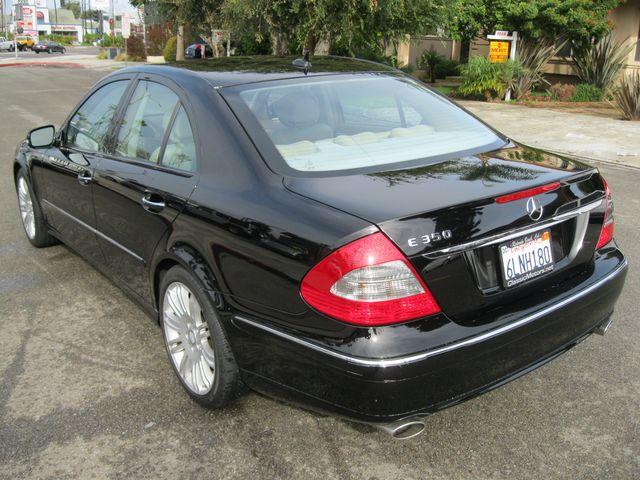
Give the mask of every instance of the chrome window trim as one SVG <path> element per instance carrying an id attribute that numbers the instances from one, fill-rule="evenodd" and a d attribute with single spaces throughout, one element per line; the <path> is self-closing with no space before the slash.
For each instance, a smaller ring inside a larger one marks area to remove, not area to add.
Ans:
<path id="1" fill-rule="evenodd" d="M 110 237 L 101 232 L 95 228 L 89 225 L 57 206 L 45 199 L 42 199 L 42 202 L 45 203 L 54 209 L 68 218 L 74 221 L 80 225 L 94 233 L 123 251 L 144 264 L 146 264 L 143 258 L 138 255 L 127 248 Z"/>
<path id="2" fill-rule="evenodd" d="M 482 342 L 530 323 L 567 305 L 589 294 L 622 272 L 628 266 L 625 258 L 617 267 L 599 280 L 569 297 L 515 321 L 478 335 L 431 350 L 415 354 L 399 357 L 384 359 L 370 359 L 344 354 L 290 334 L 259 322 L 237 314 L 233 318 L 234 323 L 238 322 L 246 324 L 262 330 L 284 339 L 313 350 L 349 363 L 365 367 L 384 368 L 402 366 Z"/>
<path id="3" fill-rule="evenodd" d="M 422 256 L 428 259 L 432 259 L 464 252 L 465 251 L 499 243 L 535 232 L 556 225 L 565 221 L 588 213 L 601 206 L 603 199 L 597 201 L 580 207 L 565 213 L 558 214 L 547 220 L 532 226 L 512 230 L 508 233 L 501 233 L 465 243 L 445 248 L 422 254 Z"/>

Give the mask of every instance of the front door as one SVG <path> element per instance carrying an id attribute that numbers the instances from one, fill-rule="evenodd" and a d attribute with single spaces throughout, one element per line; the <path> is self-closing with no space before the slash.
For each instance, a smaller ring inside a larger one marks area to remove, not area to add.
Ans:
<path id="1" fill-rule="evenodd" d="M 147 267 L 151 260 L 156 247 L 188 200 L 197 183 L 196 167 L 196 149 L 191 127 L 187 113 L 174 90 L 165 85 L 149 80 L 140 80 L 133 91 L 116 136 L 112 154 L 101 159 L 94 176 L 94 192 L 97 228 L 101 234 L 98 241 L 104 254 L 108 269 L 129 289 L 144 299 L 150 298 L 151 289 Z"/>
<path id="2" fill-rule="evenodd" d="M 106 149 L 107 136 L 120 101 L 130 80 L 119 80 L 104 85 L 87 98 L 63 128 L 59 147 L 54 147 L 40 153 L 32 162 L 32 173 L 41 198 L 41 205 L 50 227 L 57 231 L 67 244 L 83 255 L 95 261 L 102 261 L 102 256 L 96 240 L 96 220 L 93 203 L 93 175 L 102 155 Z"/>

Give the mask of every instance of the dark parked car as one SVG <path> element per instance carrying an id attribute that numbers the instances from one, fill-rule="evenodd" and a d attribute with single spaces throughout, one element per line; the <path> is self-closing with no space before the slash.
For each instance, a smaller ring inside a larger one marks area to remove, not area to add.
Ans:
<path id="1" fill-rule="evenodd" d="M 57 52 L 65 54 L 66 50 L 64 46 L 56 42 L 48 41 L 43 42 L 39 42 L 34 45 L 31 49 L 36 53 L 44 52 L 49 53 Z"/>
<path id="2" fill-rule="evenodd" d="M 213 56 L 213 51 L 210 45 L 206 44 L 192 44 L 185 49 L 185 58 L 193 59 L 196 58 L 202 58 L 202 48 L 205 47 L 205 58 Z"/>
<path id="3" fill-rule="evenodd" d="M 53 125 L 35 129 L 18 147 L 14 172 L 24 229 L 33 246 L 44 247 L 61 240 L 116 282 L 160 323 L 172 367 L 189 395 L 205 407 L 223 407 L 243 386 L 314 409 L 377 425 L 397 437 L 410 437 L 423 429 L 425 415 L 497 387 L 549 361 L 590 335 L 606 331 L 626 276 L 627 262 L 613 239 L 613 205 L 609 188 L 597 169 L 570 158 L 515 144 L 447 99 L 400 72 L 376 63 L 330 57 L 313 59 L 302 71 L 288 58 L 231 58 L 166 66 L 140 66 L 116 72 L 99 81 L 55 133 Z"/>

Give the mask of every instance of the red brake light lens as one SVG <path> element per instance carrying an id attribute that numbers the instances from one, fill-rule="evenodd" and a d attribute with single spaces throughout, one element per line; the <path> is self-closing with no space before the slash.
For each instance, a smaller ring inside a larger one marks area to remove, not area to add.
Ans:
<path id="1" fill-rule="evenodd" d="M 307 303 L 322 313 L 339 320 L 360 326 L 378 326 L 401 322 L 434 314 L 442 311 L 429 290 L 415 270 L 400 250 L 383 233 L 375 233 L 350 243 L 331 253 L 310 270 L 302 281 L 301 290 L 302 296 Z"/>
<path id="2" fill-rule="evenodd" d="M 495 198 L 495 203 L 506 203 L 518 200 L 524 198 L 531 197 L 543 193 L 552 191 L 558 189 L 560 186 L 560 182 L 554 182 L 549 184 L 520 191 L 505 195 Z"/>
<path id="3" fill-rule="evenodd" d="M 605 208 L 605 212 L 602 229 L 597 243 L 596 250 L 602 248 L 612 241 L 614 235 L 615 225 L 613 214 L 613 205 L 610 188 L 605 180 L 603 179 L 605 190 L 605 200 L 606 204 Z"/>

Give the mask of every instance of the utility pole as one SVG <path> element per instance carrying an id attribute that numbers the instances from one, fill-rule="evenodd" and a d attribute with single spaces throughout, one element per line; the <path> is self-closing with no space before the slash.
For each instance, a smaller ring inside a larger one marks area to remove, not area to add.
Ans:
<path id="1" fill-rule="evenodd" d="M 1 22 L 2 36 L 6 36 L 5 24 L 4 13 L 4 0 L 0 0 L 0 16 Z"/>
<path id="2" fill-rule="evenodd" d="M 58 24 L 57 5 L 57 0 L 53 0 L 54 6 L 55 17 L 55 21 L 56 27 Z"/>

